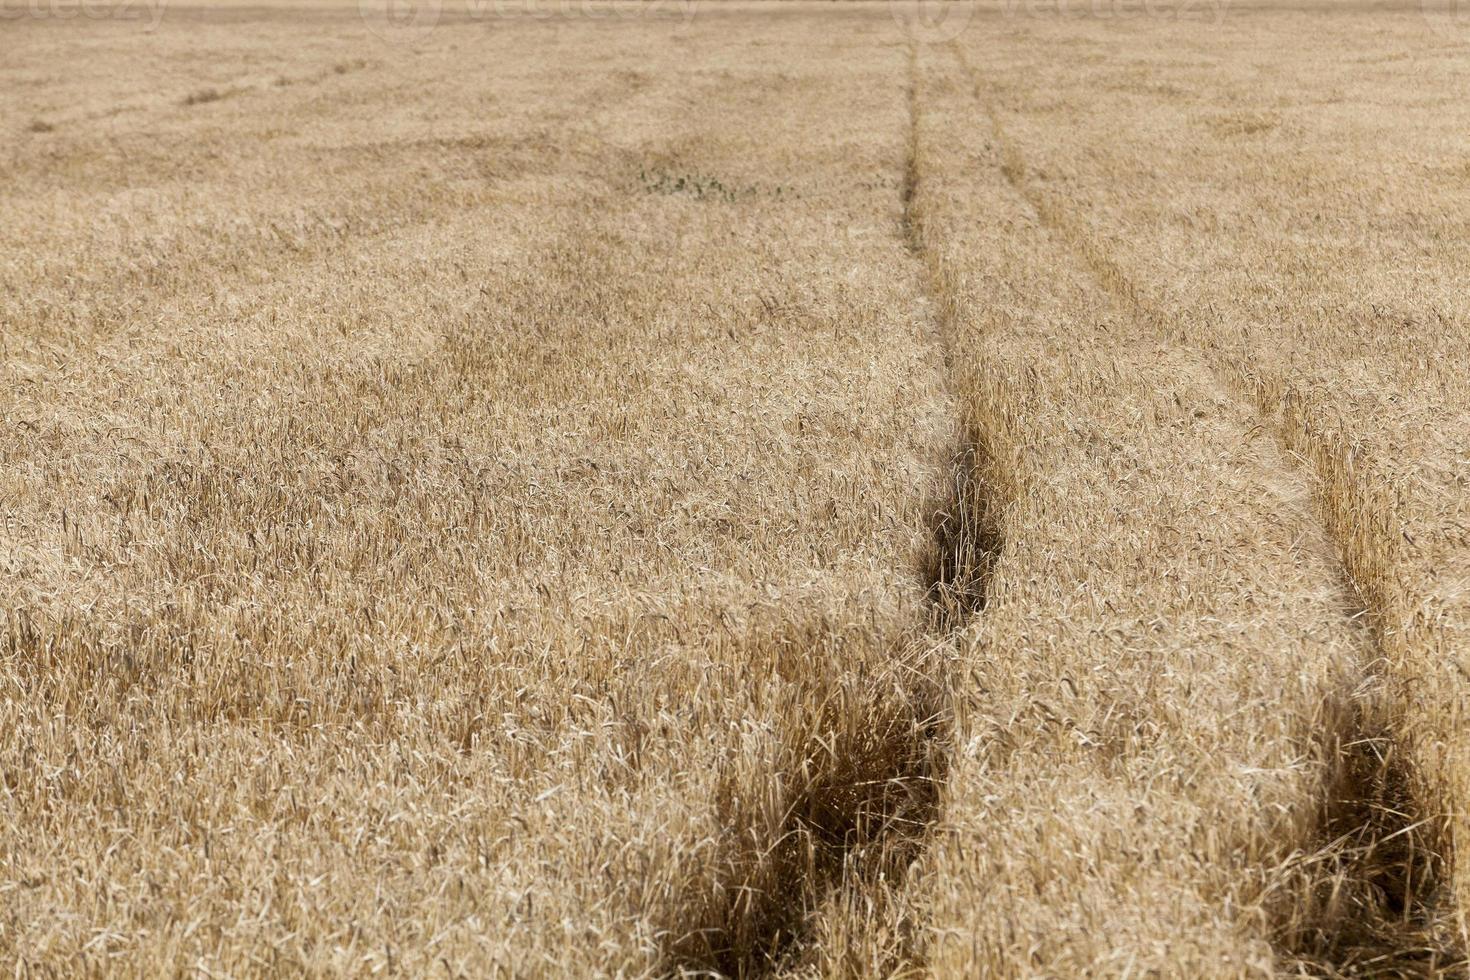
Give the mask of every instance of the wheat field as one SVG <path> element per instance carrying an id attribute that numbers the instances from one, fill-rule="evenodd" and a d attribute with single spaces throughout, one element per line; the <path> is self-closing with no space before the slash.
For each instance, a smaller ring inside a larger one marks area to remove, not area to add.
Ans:
<path id="1" fill-rule="evenodd" d="M 367 4 L 47 3 L 0 5 L 0 968 L 28 976 L 1211 977 L 1463 976 L 1470 900 L 1470 627 L 1470 104 L 1470 29 L 1455 7 L 1381 2 L 850 2 L 444 3 L 405 18 Z"/>

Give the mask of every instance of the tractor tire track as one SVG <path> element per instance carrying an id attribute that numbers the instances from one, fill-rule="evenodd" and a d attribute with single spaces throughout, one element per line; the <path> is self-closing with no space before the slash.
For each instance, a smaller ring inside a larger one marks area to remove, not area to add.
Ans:
<path id="1" fill-rule="evenodd" d="M 1337 758 L 1321 799 L 1312 849 L 1288 860 L 1288 873 L 1296 877 L 1296 893 L 1308 896 L 1299 907 L 1281 910 L 1273 923 L 1277 955 L 1290 972 L 1427 976 L 1458 975 L 1467 959 L 1444 924 L 1450 915 L 1444 907 L 1447 858 L 1438 820 L 1414 793 L 1415 778 L 1396 740 L 1398 708 L 1380 694 L 1387 657 L 1381 628 L 1390 615 L 1379 594 L 1358 584 L 1367 581 L 1360 556 L 1342 534 L 1329 489 L 1342 484 L 1341 463 L 1273 417 L 1269 404 L 1242 385 L 1242 376 L 1198 348 L 1191 355 L 1200 385 L 1237 409 L 1254 427 L 1272 432 L 1276 446 L 1261 455 L 1271 481 L 1285 490 L 1307 486 L 1318 511 L 1310 516 L 1313 537 L 1328 543 L 1326 559 L 1335 570 L 1333 586 L 1366 614 L 1370 654 L 1359 667 L 1368 696 L 1360 699 L 1344 720 L 1344 729 L 1324 734 Z M 1049 233 L 1077 259 L 1123 313 L 1158 336 L 1170 335 L 1169 315 L 1104 249 L 1098 239 L 1064 203 L 1031 181 L 1024 152 L 1006 129 L 990 82 L 955 42 L 950 49 L 989 123 L 1005 180 Z M 1312 468 L 1305 474 L 1293 457 Z"/>
<path id="2" fill-rule="evenodd" d="M 947 662 L 960 634 L 985 607 L 991 572 L 1000 548 L 999 501 L 989 474 L 990 457 L 974 426 L 959 417 L 948 457 L 935 462 L 945 475 L 939 498 L 929 507 L 932 544 L 918 572 L 926 608 L 890 650 L 891 676 L 874 679 L 862 690 L 811 691 L 813 721 L 792 728 L 773 779 L 796 778 L 775 828 L 738 835 L 764 845 L 727 858 L 716 905 L 691 897 L 693 912 L 669 934 L 663 957 L 671 975 L 778 976 L 803 969 L 821 935 L 823 909 L 866 907 L 888 933 L 901 937 L 883 972 L 904 976 L 923 967 L 923 931 L 915 916 L 910 878 L 937 819 L 942 787 L 947 780 L 952 712 Z M 909 270 L 924 305 L 916 314 L 925 323 L 945 401 L 952 405 L 946 314 L 927 265 L 914 213 L 918 137 L 917 47 L 908 48 L 907 129 L 899 192 L 898 234 L 913 261 Z M 841 973 L 855 968 L 840 948 L 815 951 Z"/>

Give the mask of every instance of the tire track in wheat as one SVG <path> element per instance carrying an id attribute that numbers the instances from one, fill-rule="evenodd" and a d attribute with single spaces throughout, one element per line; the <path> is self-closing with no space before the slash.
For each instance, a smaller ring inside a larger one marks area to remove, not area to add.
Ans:
<path id="1" fill-rule="evenodd" d="M 795 785 L 773 830 L 738 835 L 763 847 L 727 857 L 716 901 L 691 896 L 690 909 L 665 942 L 664 960 L 671 973 L 740 976 L 907 974 L 922 967 L 923 941 L 910 878 L 936 819 L 941 788 L 947 777 L 950 728 L 946 652 L 986 602 L 988 582 L 1000 544 L 996 502 L 987 473 L 989 457 L 973 426 L 958 418 L 948 459 L 937 461 L 946 479 L 930 513 L 932 544 L 919 571 L 927 606 L 889 652 L 890 674 L 856 690 L 817 690 L 809 707 L 818 724 L 792 724 L 781 757 L 791 761 L 770 774 L 774 782 L 793 777 Z M 925 307 L 915 311 L 926 331 L 940 385 L 945 388 L 950 363 L 942 305 L 925 269 L 913 212 L 917 179 L 917 47 L 908 48 L 907 117 L 896 232 L 913 260 L 897 274 L 913 277 Z M 862 930 L 882 931 L 890 940 L 861 935 Z"/>
<path id="2" fill-rule="evenodd" d="M 1342 482 L 1333 460 L 1280 425 L 1229 366 L 1195 348 L 1189 352 L 1192 379 L 1240 415 L 1244 428 L 1270 430 L 1274 443 L 1257 451 L 1268 484 L 1280 488 L 1284 497 L 1305 486 L 1318 512 L 1302 514 L 1322 559 L 1334 570 L 1332 586 L 1367 616 L 1363 627 L 1371 643 L 1368 661 L 1358 666 L 1374 696 L 1357 703 L 1344 731 L 1326 733 L 1326 743 L 1336 746 L 1335 766 L 1320 804 L 1315 852 L 1288 861 L 1304 892 L 1322 901 L 1281 913 L 1273 924 L 1278 955 L 1292 970 L 1341 974 L 1440 975 L 1460 970 L 1466 960 L 1441 924 L 1447 913 L 1439 905 L 1446 860 L 1436 824 L 1414 792 L 1412 776 L 1395 740 L 1394 708 L 1378 692 L 1386 656 L 1381 628 L 1389 613 L 1374 590 L 1360 586 L 1362 558 L 1342 535 L 1342 521 L 1333 519 L 1332 487 Z M 1031 182 L 1024 152 L 1005 127 L 991 83 L 954 42 L 949 47 L 990 125 L 1003 177 L 1048 232 L 1070 252 L 1124 314 L 1160 337 L 1170 333 L 1167 311 L 1159 307 L 1062 200 Z"/>

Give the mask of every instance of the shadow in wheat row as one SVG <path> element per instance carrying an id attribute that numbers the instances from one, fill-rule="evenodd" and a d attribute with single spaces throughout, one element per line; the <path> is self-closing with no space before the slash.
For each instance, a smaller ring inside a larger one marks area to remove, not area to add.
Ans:
<path id="1" fill-rule="evenodd" d="M 908 636 L 877 652 L 852 648 L 869 640 L 820 625 L 762 640 L 750 651 L 753 659 L 799 679 L 786 695 L 780 739 L 760 778 L 728 779 L 716 795 L 723 834 L 719 853 L 710 870 L 696 877 L 674 908 L 675 919 L 665 927 L 663 953 L 668 972 L 751 976 L 769 973 L 799 953 L 821 908 L 864 893 L 875 882 L 899 889 L 925 844 L 946 775 L 950 732 L 946 676 L 950 639 L 985 605 L 988 576 L 1000 543 L 994 502 L 987 496 L 983 448 L 966 439 L 954 452 L 945 502 L 933 510 L 933 544 L 923 570 L 927 611 Z M 887 925 L 901 937 L 893 954 L 895 969 L 921 958 L 921 929 L 909 916 Z M 810 664 L 873 663 L 876 669 L 821 671 Z"/>

